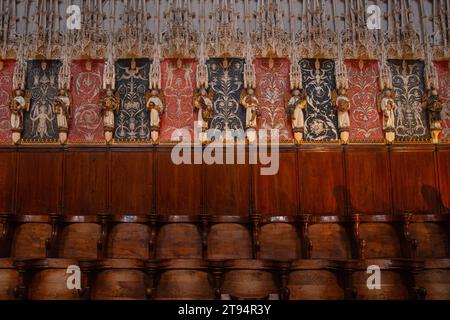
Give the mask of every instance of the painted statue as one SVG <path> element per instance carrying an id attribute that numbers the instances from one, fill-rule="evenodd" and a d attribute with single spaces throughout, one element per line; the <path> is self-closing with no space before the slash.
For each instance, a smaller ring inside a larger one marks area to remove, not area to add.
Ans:
<path id="1" fill-rule="evenodd" d="M 199 132 L 199 141 L 204 144 L 207 140 L 207 135 L 206 131 L 207 131 L 209 127 L 209 123 L 212 118 L 213 110 L 213 100 L 212 95 L 213 95 L 212 91 L 209 92 L 206 88 L 202 87 L 195 93 L 194 98 L 193 104 L 194 108 L 198 110 L 198 115 L 196 124 L 197 128 L 197 132 Z"/>
<path id="2" fill-rule="evenodd" d="M 68 91 L 64 89 L 60 89 L 57 96 L 55 96 L 54 101 L 54 111 L 56 115 L 59 134 L 59 139 L 61 144 L 65 144 L 67 140 L 68 126 L 68 120 L 71 116 L 71 107 L 72 103 L 70 95 Z"/>
<path id="3" fill-rule="evenodd" d="M 298 89 L 294 89 L 292 92 L 292 95 L 288 101 L 287 104 L 288 113 L 290 114 L 291 118 L 295 141 L 298 145 L 303 139 L 304 125 L 304 112 L 307 108 L 308 103 L 307 102 L 307 98 L 302 90 Z"/>
<path id="4" fill-rule="evenodd" d="M 388 144 L 391 144 L 395 139 L 396 134 L 395 133 L 395 110 L 397 106 L 394 93 L 391 89 L 385 88 L 379 97 L 378 102 L 379 106 L 379 110 L 382 114 L 383 122 L 383 129 L 385 133 L 385 138 Z"/>
<path id="5" fill-rule="evenodd" d="M 147 93 L 146 98 L 147 102 L 146 103 L 146 107 L 150 114 L 150 122 L 151 138 L 154 144 L 159 143 L 159 135 L 160 129 L 161 117 L 164 112 L 164 105 L 158 89 L 152 89 Z"/>
<path id="6" fill-rule="evenodd" d="M 241 93 L 240 104 L 245 107 L 246 113 L 246 132 L 247 138 L 249 143 L 252 144 L 256 142 L 256 136 L 257 120 L 259 105 L 259 101 L 255 94 L 254 89 L 248 88 Z"/>
<path id="7" fill-rule="evenodd" d="M 23 128 L 23 111 L 29 111 L 30 102 L 30 98 L 27 94 L 26 96 L 24 90 L 18 89 L 13 92 L 14 96 L 11 101 L 10 105 L 11 117 L 10 122 L 11 120 L 12 140 L 14 144 L 20 143 L 21 135 Z"/>
<path id="8" fill-rule="evenodd" d="M 350 119 L 349 115 L 350 105 L 350 101 L 348 97 L 347 92 L 345 88 L 339 88 L 337 91 L 333 93 L 333 99 L 335 107 L 337 111 L 338 119 L 338 126 L 340 135 L 340 139 L 342 144 L 347 144 L 349 139 Z"/>
<path id="9" fill-rule="evenodd" d="M 442 130 L 441 119 L 441 114 L 443 107 L 443 103 L 436 89 L 433 88 L 428 91 L 423 100 L 423 106 L 427 112 L 431 131 L 432 135 L 433 143 L 439 143 L 439 137 Z"/>
<path id="10" fill-rule="evenodd" d="M 105 141 L 109 144 L 111 141 L 113 136 L 115 111 L 116 113 L 119 109 L 120 103 L 120 98 L 117 92 L 115 95 L 110 85 L 108 85 L 104 93 L 104 98 L 103 96 L 101 108 L 103 120 L 104 130 Z"/>

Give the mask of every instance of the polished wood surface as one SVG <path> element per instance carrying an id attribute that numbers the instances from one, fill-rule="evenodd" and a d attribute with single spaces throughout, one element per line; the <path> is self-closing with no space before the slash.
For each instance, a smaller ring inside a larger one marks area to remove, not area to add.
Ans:
<path id="1" fill-rule="evenodd" d="M 260 176 L 260 165 L 174 165 L 170 159 L 171 146 L 34 146 L 0 147 L 0 256 L 0 299 L 322 299 L 436 299 L 448 297 L 450 286 L 446 280 L 450 269 L 450 218 L 448 204 L 450 147 L 428 145 L 307 145 L 297 146 L 281 146 L 279 173 L 273 176 Z M 68 263 L 82 266 L 83 290 L 69 291 L 64 287 Z M 380 292 L 366 290 L 368 264 L 380 264 L 385 286 Z"/>

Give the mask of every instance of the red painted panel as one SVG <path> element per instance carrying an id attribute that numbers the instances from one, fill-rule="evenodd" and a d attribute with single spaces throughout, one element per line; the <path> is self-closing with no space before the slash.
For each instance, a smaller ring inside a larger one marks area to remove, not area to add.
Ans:
<path id="1" fill-rule="evenodd" d="M 71 92 L 73 99 L 73 110 L 68 138 L 71 143 L 96 143 L 104 141 L 103 126 L 99 102 L 99 96 L 102 86 L 102 78 L 104 62 L 98 61 L 90 61 L 91 68 L 89 71 L 86 67 L 86 61 L 76 61 L 72 63 L 71 68 L 72 75 L 71 88 Z"/>
<path id="2" fill-rule="evenodd" d="M 161 126 L 160 140 L 165 142 L 170 141 L 173 133 L 178 129 L 185 129 L 189 131 L 193 140 L 194 112 L 192 99 L 196 84 L 196 61 L 192 60 L 183 60 L 182 66 L 178 68 L 176 59 L 167 59 L 162 62 L 161 68 L 162 78 L 162 86 L 165 97 L 166 110 L 162 117 Z"/>
<path id="3" fill-rule="evenodd" d="M 270 65 L 269 59 L 255 59 L 257 89 L 260 105 L 260 116 L 258 120 L 258 129 L 278 129 L 280 134 L 280 141 L 291 140 L 293 136 L 290 121 L 285 110 L 285 97 L 289 92 L 290 85 L 289 74 L 290 63 L 288 59 L 272 59 L 273 66 Z"/>
<path id="4" fill-rule="evenodd" d="M 377 96 L 379 92 L 379 70 L 377 61 L 346 60 L 346 64 L 348 72 L 349 84 L 350 112 L 350 119 L 351 123 L 350 130 L 350 140 L 355 141 L 370 141 L 383 140 L 383 135 L 380 116 L 377 110 Z"/>
<path id="5" fill-rule="evenodd" d="M 9 106 L 12 90 L 12 80 L 15 63 L 15 61 L 11 60 L 3 61 L 3 69 L 0 70 L 0 143 L 11 143 L 11 137 L 10 114 Z"/>

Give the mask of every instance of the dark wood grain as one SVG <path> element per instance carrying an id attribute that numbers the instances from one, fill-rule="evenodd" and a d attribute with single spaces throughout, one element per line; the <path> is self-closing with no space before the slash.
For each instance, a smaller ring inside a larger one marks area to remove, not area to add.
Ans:
<path id="1" fill-rule="evenodd" d="M 113 174 L 111 178 L 111 210 L 113 214 L 122 214 L 143 215 L 152 213 L 153 203 L 153 154 L 150 152 L 114 152 L 113 150 L 111 164 Z"/>
<path id="2" fill-rule="evenodd" d="M 108 161 L 108 155 L 104 152 L 67 152 L 65 155 L 65 170 L 64 193 L 64 213 L 67 215 L 81 215 L 105 213 L 107 210 L 107 178 L 109 162 Z"/>

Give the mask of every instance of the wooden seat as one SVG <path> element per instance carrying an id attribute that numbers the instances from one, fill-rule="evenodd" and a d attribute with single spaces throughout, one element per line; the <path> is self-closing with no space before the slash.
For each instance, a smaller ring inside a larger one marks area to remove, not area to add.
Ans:
<path id="1" fill-rule="evenodd" d="M 109 234 L 108 240 L 107 253 L 108 258 L 115 259 L 149 259 L 149 228 L 147 225 L 138 223 L 120 223 L 113 226 Z"/>
<path id="2" fill-rule="evenodd" d="M 159 230 L 156 242 L 156 259 L 202 259 L 202 240 L 198 228 L 195 224 L 183 223 L 171 223 L 162 226 Z"/>
<path id="3" fill-rule="evenodd" d="M 354 264 L 350 262 L 354 271 L 352 275 L 352 284 L 356 291 L 356 298 L 360 300 L 406 300 L 410 298 L 407 286 L 405 282 L 405 278 L 401 275 L 406 272 L 406 269 L 402 262 L 386 259 L 368 259 L 370 260 L 358 261 Z M 381 289 L 370 290 L 367 285 L 367 279 L 371 275 L 367 273 L 367 268 L 372 265 L 379 266 L 381 273 Z"/>
<path id="4" fill-rule="evenodd" d="M 11 255 L 13 257 L 23 259 L 41 259 L 46 258 L 46 240 L 50 238 L 52 229 L 51 225 L 47 223 L 36 223 L 32 222 L 30 223 L 23 223 L 17 226 L 13 237 Z"/>
<path id="5" fill-rule="evenodd" d="M 426 289 L 426 294 L 425 298 L 428 300 L 450 300 L 450 259 L 431 259 L 425 260 L 423 269 L 416 277 L 416 287 L 422 287 Z"/>
<path id="6" fill-rule="evenodd" d="M 0 259 L 0 300 L 12 300 L 16 298 L 15 292 L 15 288 L 19 285 L 20 281 L 20 276 L 14 265 L 14 260 L 6 258 L 7 259 Z"/>
<path id="7" fill-rule="evenodd" d="M 155 297 L 157 299 L 172 300 L 210 300 L 215 298 L 212 277 L 208 272 L 207 266 L 204 260 L 180 259 L 178 260 L 169 260 L 161 262 L 159 266 L 159 279 L 156 290 Z"/>
<path id="8" fill-rule="evenodd" d="M 378 258 L 398 258 L 402 257 L 400 238 L 394 225 L 390 223 L 378 223 L 369 222 L 360 224 L 360 238 L 365 240 L 365 258 L 373 259 Z"/>
<path id="9" fill-rule="evenodd" d="M 33 260 L 27 263 L 26 266 L 32 276 L 32 280 L 28 289 L 28 298 L 32 300 L 77 300 L 81 299 L 80 292 L 76 289 L 68 289 L 67 284 L 67 279 L 71 275 L 67 273 L 67 268 L 70 266 L 79 266 L 79 261 L 72 259 L 43 259 L 41 260 Z"/>
<path id="10" fill-rule="evenodd" d="M 293 262 L 290 271 L 288 281 L 288 286 L 290 293 L 290 300 L 335 300 L 344 299 L 344 290 L 341 285 L 339 280 L 339 276 L 336 263 L 325 260 L 298 260 Z"/>
<path id="11" fill-rule="evenodd" d="M 450 257 L 449 239 L 444 229 L 440 224 L 436 223 L 429 222 L 423 223 L 411 223 L 409 227 L 410 237 L 417 240 L 416 258 L 422 259 L 445 258 Z"/>
<path id="12" fill-rule="evenodd" d="M 91 299 L 96 300 L 143 300 L 147 298 L 147 281 L 146 276 L 143 270 L 145 264 L 141 261 L 132 259 L 106 259 L 97 262 L 96 269 L 97 272 L 91 293 Z"/>
<path id="13" fill-rule="evenodd" d="M 245 225 L 234 223 L 219 223 L 211 226 L 208 236 L 207 249 L 207 255 L 209 260 L 222 260 L 245 259 L 252 259 L 252 240 L 249 231 Z"/>
<path id="14" fill-rule="evenodd" d="M 234 260 L 226 262 L 224 275 L 221 290 L 222 295 L 228 295 L 235 299 L 242 299 L 246 300 L 257 299 L 255 300 L 267 299 L 272 295 L 280 294 L 276 284 L 276 277 L 273 271 L 274 267 L 272 262 L 261 260 Z"/>
<path id="15" fill-rule="evenodd" d="M 60 237 L 59 254 L 61 258 L 90 259 L 97 259 L 97 243 L 100 237 L 101 229 L 101 225 L 94 223 L 73 223 L 65 226 Z"/>
<path id="16" fill-rule="evenodd" d="M 295 226 L 287 223 L 270 223 L 262 226 L 260 233 L 260 258 L 264 260 L 271 260 L 286 261 L 299 259 L 301 255 L 300 239 L 297 233 Z"/>
<path id="17" fill-rule="evenodd" d="M 311 253 L 311 259 L 351 259 L 351 244 L 346 230 L 343 225 L 335 223 L 319 223 L 308 226 L 308 237 L 312 244 Z"/>

